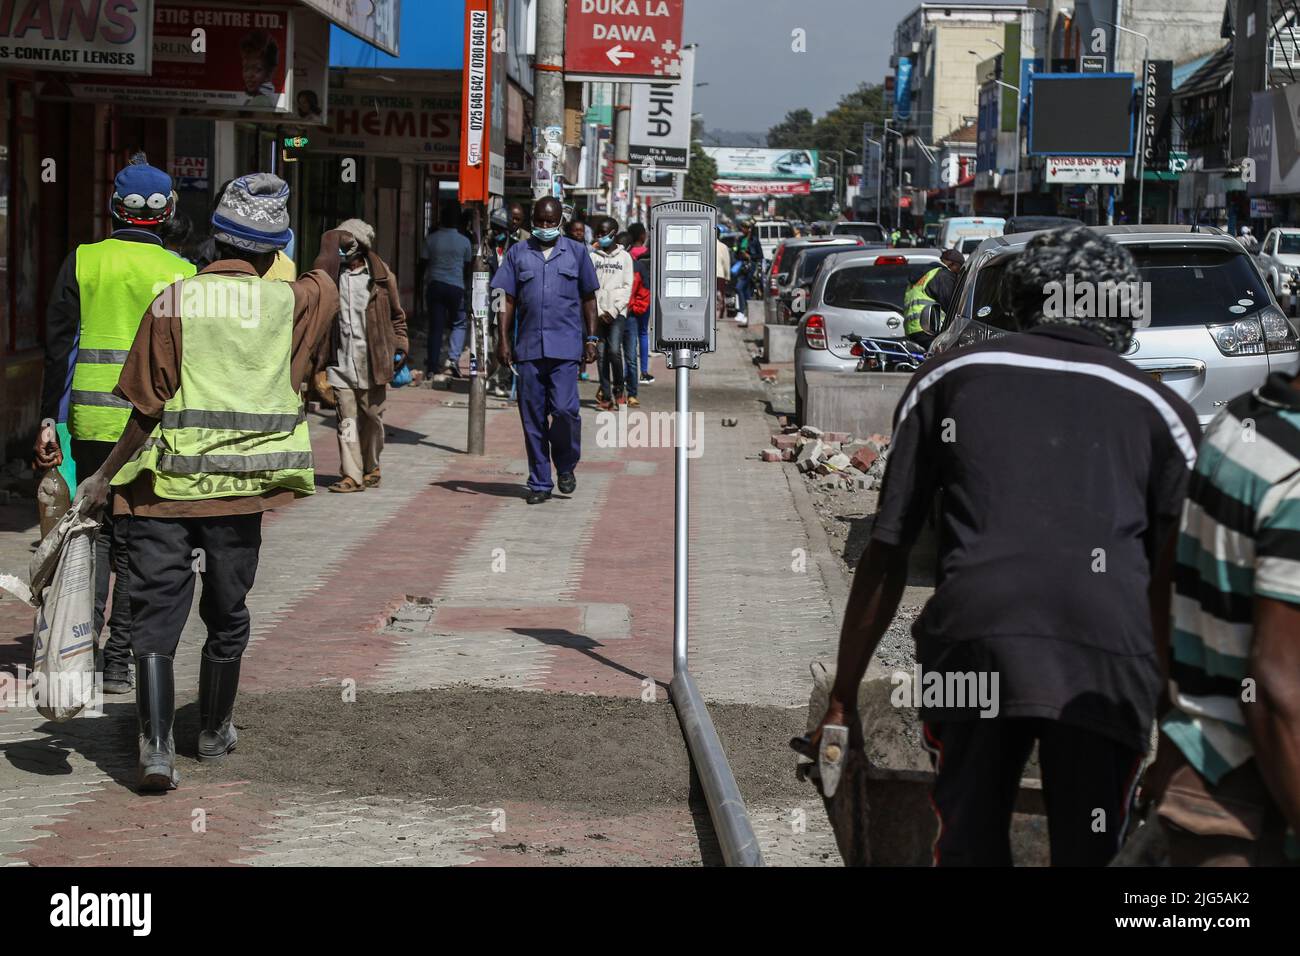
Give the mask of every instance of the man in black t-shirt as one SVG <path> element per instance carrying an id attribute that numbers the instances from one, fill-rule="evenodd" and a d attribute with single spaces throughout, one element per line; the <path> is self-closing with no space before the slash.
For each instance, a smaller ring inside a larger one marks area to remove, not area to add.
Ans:
<path id="1" fill-rule="evenodd" d="M 1040 236 L 1006 270 L 1007 306 L 1024 332 L 942 354 L 917 370 L 898 406 L 885 479 L 868 549 L 857 569 L 842 631 L 836 682 L 823 723 L 854 725 L 857 689 L 877 644 L 893 617 L 907 578 L 907 555 L 939 495 L 937 588 L 913 628 L 920 674 L 893 680 L 906 705 L 917 706 L 937 771 L 933 801 L 940 822 L 934 862 L 941 865 L 1010 865 L 1009 829 L 1020 777 L 1034 744 L 1038 743 L 1053 865 L 1105 865 L 1119 848 L 1161 686 L 1157 646 L 1168 639 L 1169 573 L 1176 524 L 1199 437 L 1197 418 L 1184 400 L 1119 356 L 1131 343 L 1135 315 L 1083 315 L 1059 308 L 1050 286 L 1073 274 L 1076 290 L 1085 283 L 1141 281 L 1127 250 L 1077 226 Z"/>

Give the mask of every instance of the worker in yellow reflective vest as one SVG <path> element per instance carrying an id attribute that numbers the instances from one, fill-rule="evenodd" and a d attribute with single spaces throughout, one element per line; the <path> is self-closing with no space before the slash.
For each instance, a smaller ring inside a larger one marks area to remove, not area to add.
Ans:
<path id="1" fill-rule="evenodd" d="M 324 234 L 313 268 L 292 282 L 264 279 L 289 237 L 288 186 L 272 174 L 258 173 L 232 180 L 211 219 L 219 257 L 194 276 L 162 290 L 145 315 L 114 392 L 133 406 L 126 428 L 102 467 L 82 484 L 80 495 L 93 512 L 106 506 L 111 482 L 116 518 L 124 523 L 128 572 L 126 576 L 138 686 L 140 790 L 170 790 L 177 785 L 172 729 L 174 714 L 173 660 L 192 604 L 196 572 L 204 578 L 199 614 L 208 629 L 199 669 L 199 760 L 221 760 L 236 746 L 233 712 L 242 656 L 250 636 L 250 612 L 246 604 L 259 561 L 262 513 L 314 492 L 314 470 L 302 397 L 315 354 L 339 310 L 337 278 L 343 251 L 354 243 L 352 235 L 335 229 Z"/>
<path id="2" fill-rule="evenodd" d="M 170 177 L 139 154 L 115 178 L 110 207 L 115 229 L 107 239 L 77 247 L 62 264 L 47 311 L 46 358 L 41 419 L 55 422 L 57 438 L 66 439 L 79 480 L 101 467 L 129 418 L 130 404 L 112 393 L 143 314 L 160 289 L 195 273 L 195 267 L 165 248 L 160 232 L 173 218 L 177 200 Z M 111 571 L 117 575 L 107 637 L 98 656 L 104 693 L 128 693 L 131 689 L 128 605 L 121 592 L 123 551 L 115 537 L 115 525 L 110 515 L 96 540 L 93 628 L 97 638 L 103 629 Z M 35 456 L 38 469 L 57 467 L 63 463 L 62 441 L 48 442 L 38 435 Z"/>
<path id="3" fill-rule="evenodd" d="M 964 256 L 954 248 L 943 251 L 940 260 L 940 265 L 926 272 L 905 291 L 903 304 L 904 318 L 904 332 L 907 338 L 928 349 L 935 336 L 925 332 L 921 324 L 921 317 L 926 307 L 936 303 L 945 317 L 950 309 L 952 296 L 956 288 L 956 277 L 964 263 Z"/>

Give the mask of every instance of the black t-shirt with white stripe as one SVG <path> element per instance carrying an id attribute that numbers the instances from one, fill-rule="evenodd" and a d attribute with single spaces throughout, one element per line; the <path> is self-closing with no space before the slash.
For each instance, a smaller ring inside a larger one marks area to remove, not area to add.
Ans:
<path id="1" fill-rule="evenodd" d="M 997 673 L 999 716 L 1046 717 L 1090 729 L 1144 750 L 1160 685 L 1147 594 L 1156 533 L 1178 517 L 1200 434 L 1196 416 L 1185 401 L 1109 349 L 1097 335 L 1077 327 L 1041 326 L 1032 331 L 945 353 L 921 366 L 900 401 L 873 538 L 888 544 L 912 544 L 939 495 L 939 565 L 936 592 L 913 627 L 922 671 Z M 968 719 L 979 715 L 977 709 L 924 708 L 923 720 Z"/>

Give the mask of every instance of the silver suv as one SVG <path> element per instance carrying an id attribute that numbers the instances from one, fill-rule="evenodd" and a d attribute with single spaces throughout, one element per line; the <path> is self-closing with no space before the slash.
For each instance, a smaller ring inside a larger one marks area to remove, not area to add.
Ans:
<path id="1" fill-rule="evenodd" d="M 1204 426 L 1234 397 L 1258 387 L 1272 371 L 1296 372 L 1300 367 L 1297 332 L 1280 308 L 1249 255 L 1233 237 L 1184 226 L 1119 226 L 1094 228 L 1099 233 L 1126 247 L 1135 257 L 1144 282 L 1151 283 L 1151 314 L 1148 326 L 1139 328 L 1125 357 L 1186 399 Z M 1001 286 L 1005 268 L 1035 234 L 1024 233 L 986 239 L 968 260 L 953 298 L 953 314 L 930 348 L 932 354 L 1014 332 L 1015 327 L 1005 310 Z"/>

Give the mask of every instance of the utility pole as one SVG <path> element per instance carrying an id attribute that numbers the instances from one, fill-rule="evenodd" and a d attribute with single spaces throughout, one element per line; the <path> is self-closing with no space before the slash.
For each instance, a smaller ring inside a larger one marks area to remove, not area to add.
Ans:
<path id="1" fill-rule="evenodd" d="M 468 415 L 467 454 L 480 456 L 485 454 L 486 385 L 490 358 L 488 354 L 489 285 L 490 276 L 483 250 L 486 241 L 483 203 L 475 203 L 473 211 L 476 242 L 471 268 L 472 273 L 470 313 L 471 340 Z"/>
<path id="2" fill-rule="evenodd" d="M 619 83 L 616 87 L 614 110 L 614 191 L 616 211 L 615 215 L 621 226 L 626 225 L 631 189 L 630 160 L 631 84 Z M 624 189 L 626 198 L 621 201 L 616 200 L 619 190 Z"/>
<path id="3" fill-rule="evenodd" d="M 564 69 L 565 0 L 537 0 L 536 32 L 534 120 L 534 147 L 536 155 L 548 154 L 552 156 L 551 183 L 563 169 L 563 130 L 565 102 Z M 533 176 L 533 190 L 534 198 L 552 194 L 552 184 L 540 184 L 534 167 Z M 548 132 L 555 137 L 554 146 L 548 138 Z"/>

